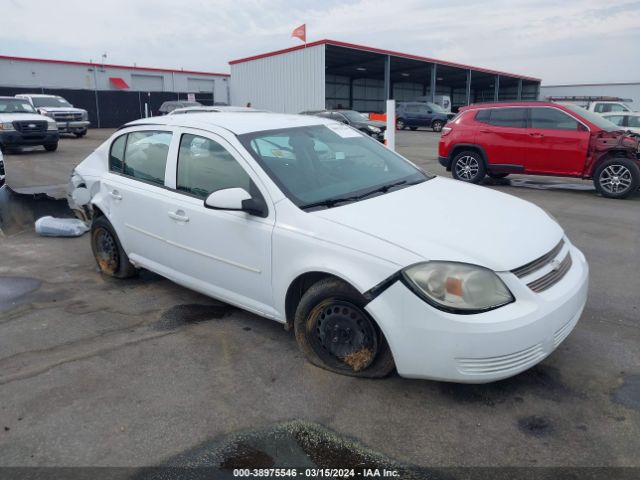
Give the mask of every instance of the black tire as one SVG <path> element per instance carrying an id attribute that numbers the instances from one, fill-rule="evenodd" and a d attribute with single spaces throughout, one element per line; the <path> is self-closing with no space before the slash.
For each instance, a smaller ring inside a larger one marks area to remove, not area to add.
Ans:
<path id="1" fill-rule="evenodd" d="M 486 176 L 486 170 L 483 159 L 479 152 L 475 150 L 467 150 L 459 153 L 455 156 L 451 164 L 451 170 L 453 178 L 469 183 L 477 184 Z"/>
<path id="2" fill-rule="evenodd" d="M 410 127 L 411 132 L 412 131 L 415 131 L 419 128 L 417 127 Z"/>
<path id="3" fill-rule="evenodd" d="M 624 158 L 612 158 L 601 163 L 596 169 L 593 176 L 593 182 L 598 193 L 607 198 L 623 199 L 627 197 L 637 190 L 640 184 L 640 169 L 636 163 L 631 160 Z"/>
<path id="4" fill-rule="evenodd" d="M 101 272 L 107 275 L 117 278 L 128 278 L 137 274 L 137 270 L 130 262 L 128 257 L 123 249 L 112 225 L 105 216 L 98 216 L 93 219 L 91 230 L 91 245 L 94 256 Z"/>
<path id="5" fill-rule="evenodd" d="M 58 142 L 50 144 L 45 144 L 44 147 L 46 151 L 52 152 L 57 150 L 58 146 Z"/>
<path id="6" fill-rule="evenodd" d="M 75 132 L 74 131 L 74 135 L 78 138 L 80 138 L 86 135 L 87 134 L 87 130 L 83 130 L 85 131 Z"/>
<path id="7" fill-rule="evenodd" d="M 444 122 L 440 120 L 436 120 L 432 122 L 431 127 L 432 128 L 434 132 L 441 132 L 444 125 Z"/>
<path id="8" fill-rule="evenodd" d="M 405 125 L 404 119 L 400 118 L 399 117 L 396 121 L 396 129 L 399 130 L 404 130 L 406 127 L 406 123 Z"/>
<path id="9" fill-rule="evenodd" d="M 311 363 L 321 368 L 344 375 L 368 378 L 381 378 L 391 373 L 395 367 L 392 354 L 384 336 L 375 322 L 364 309 L 366 301 L 358 291 L 341 280 L 334 278 L 328 278 L 319 281 L 307 290 L 297 306 L 294 323 L 295 336 L 299 347 Z"/>
<path id="10" fill-rule="evenodd" d="M 487 172 L 487 174 L 490 178 L 497 179 L 501 179 L 505 178 L 510 174 L 508 173 L 501 173 Z"/>

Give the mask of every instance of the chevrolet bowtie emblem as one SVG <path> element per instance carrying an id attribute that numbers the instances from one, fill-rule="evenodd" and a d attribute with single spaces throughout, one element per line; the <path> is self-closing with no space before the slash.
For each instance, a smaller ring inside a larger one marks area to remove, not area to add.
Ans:
<path id="1" fill-rule="evenodd" d="M 553 259 L 550 263 L 553 271 L 556 271 L 560 269 L 561 263 L 559 260 L 555 259 Z"/>

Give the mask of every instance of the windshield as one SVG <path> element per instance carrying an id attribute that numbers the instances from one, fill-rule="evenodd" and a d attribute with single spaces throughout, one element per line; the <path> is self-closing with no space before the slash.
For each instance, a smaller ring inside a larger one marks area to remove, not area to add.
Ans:
<path id="1" fill-rule="evenodd" d="M 587 110 L 579 106 L 571 104 L 564 104 L 563 106 L 600 128 L 606 131 L 618 131 L 622 128 L 608 120 L 596 113 Z"/>
<path id="2" fill-rule="evenodd" d="M 361 122 L 364 120 L 368 120 L 368 117 L 364 114 L 360 113 L 356 111 L 351 111 L 347 110 L 345 111 L 341 110 L 337 111 L 342 114 L 349 120 L 353 122 Z"/>
<path id="3" fill-rule="evenodd" d="M 431 178 L 412 164 L 376 141 L 345 125 L 331 124 L 257 132 L 239 136 L 240 140 L 271 178 L 291 201 L 301 208 L 322 207 L 328 208 L 360 199 L 351 197 L 373 194 L 379 192 L 384 193 L 392 187 L 416 184 Z M 326 201 L 327 205 L 315 205 Z"/>
<path id="4" fill-rule="evenodd" d="M 427 102 L 427 107 L 433 111 L 433 112 L 440 113 L 446 113 L 446 112 L 442 107 L 437 104 L 429 102 Z"/>
<path id="5" fill-rule="evenodd" d="M 63 98 L 59 97 L 32 97 L 33 105 L 38 108 L 43 107 L 65 107 L 74 108 L 71 104 Z"/>
<path id="6" fill-rule="evenodd" d="M 36 113 L 35 109 L 31 105 L 27 100 L 17 99 L 4 99 L 0 98 L 0 113 Z"/>

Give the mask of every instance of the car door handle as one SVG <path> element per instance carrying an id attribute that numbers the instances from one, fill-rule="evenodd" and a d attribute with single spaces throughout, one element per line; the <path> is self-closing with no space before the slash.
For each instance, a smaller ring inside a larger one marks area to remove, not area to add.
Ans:
<path id="1" fill-rule="evenodd" d="M 182 222 L 187 222 L 189 221 L 189 217 L 185 214 L 185 212 L 181 210 L 174 211 L 176 212 L 170 211 L 169 210 L 168 215 L 171 219 Z"/>
<path id="2" fill-rule="evenodd" d="M 529 136 L 536 138 L 543 138 L 544 136 L 544 135 L 540 133 L 532 132 L 533 133 L 529 133 Z"/>
<path id="3" fill-rule="evenodd" d="M 113 191 L 109 191 L 109 195 L 116 200 L 122 200 L 123 197 L 119 193 L 117 190 L 111 190 Z"/>
<path id="4" fill-rule="evenodd" d="M 493 133 L 493 131 L 492 130 L 484 129 L 482 129 L 478 130 L 482 133 Z"/>

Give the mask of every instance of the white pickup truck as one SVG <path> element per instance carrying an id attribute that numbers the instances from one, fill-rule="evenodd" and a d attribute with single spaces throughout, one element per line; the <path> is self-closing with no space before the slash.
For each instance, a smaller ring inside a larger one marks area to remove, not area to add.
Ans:
<path id="1" fill-rule="evenodd" d="M 77 137 L 81 137 L 85 135 L 90 124 L 87 111 L 83 109 L 73 107 L 67 100 L 60 96 L 40 94 L 19 94 L 14 97 L 26 100 L 41 114 L 49 117 L 55 120 L 60 133 L 72 133 Z"/>
<path id="2" fill-rule="evenodd" d="M 623 99 L 615 97 L 602 97 L 580 96 L 551 96 L 545 98 L 549 101 L 553 101 L 563 103 L 575 104 L 592 112 L 600 114 L 614 112 L 630 112 L 634 111 Z"/>

